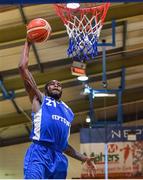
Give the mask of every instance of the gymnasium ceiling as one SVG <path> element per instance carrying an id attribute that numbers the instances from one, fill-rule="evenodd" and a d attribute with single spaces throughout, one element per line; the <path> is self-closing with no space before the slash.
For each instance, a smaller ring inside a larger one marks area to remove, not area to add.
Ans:
<path id="1" fill-rule="evenodd" d="M 29 67 L 40 89 L 43 90 L 44 84 L 51 79 L 56 79 L 62 82 L 64 88 L 63 99 L 73 110 L 75 114 L 75 120 L 72 127 L 72 132 L 78 132 L 79 128 L 88 126 L 85 121 L 89 107 L 89 102 L 87 96 L 82 95 L 83 85 L 71 73 L 70 69 L 72 62 L 71 58 L 67 58 L 66 51 L 68 44 L 68 37 L 66 33 L 65 28 L 61 20 L 56 15 L 52 4 L 37 5 L 26 5 L 23 7 L 19 5 L 15 6 L 0 5 L 0 74 L 7 91 L 13 90 L 15 93 L 15 99 L 7 100 L 3 98 L 2 93 L 0 93 L 0 146 L 3 146 L 28 141 L 31 124 L 30 118 L 31 106 L 30 102 L 24 89 L 23 83 L 20 78 L 17 67 L 20 58 L 26 35 L 26 23 L 35 18 L 40 17 L 44 18 L 51 24 L 52 30 L 52 34 L 50 40 L 43 44 L 34 44 L 30 52 L 30 58 Z M 123 97 L 124 122 L 137 125 L 142 124 L 143 114 L 143 30 L 143 3 L 112 3 L 106 18 L 106 22 L 101 34 L 101 40 L 105 38 L 107 42 L 111 42 L 111 22 L 114 18 L 117 24 L 116 29 L 116 47 L 108 47 L 106 52 L 107 68 L 108 88 L 118 88 L 120 84 L 121 74 L 121 68 L 126 67 L 126 75 L 125 79 L 126 84 Z M 94 102 L 96 117 L 98 120 L 103 119 L 113 119 L 117 117 L 117 98 L 96 98 Z M 99 49 L 99 54 L 96 59 L 87 63 L 87 74 L 89 77 L 89 85 L 96 89 L 102 89 L 102 66 L 101 49 Z"/>

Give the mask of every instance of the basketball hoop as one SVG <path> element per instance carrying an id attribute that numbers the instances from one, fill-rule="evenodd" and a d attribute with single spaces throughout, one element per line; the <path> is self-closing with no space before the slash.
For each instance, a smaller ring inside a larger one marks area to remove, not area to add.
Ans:
<path id="1" fill-rule="evenodd" d="M 110 3 L 102 3 L 104 4 L 97 5 L 93 7 L 85 7 L 69 8 L 64 4 L 57 4 L 55 5 L 56 11 L 58 15 L 62 20 L 66 28 L 67 32 L 69 36 L 69 46 L 67 52 L 68 56 L 80 61 L 84 61 L 95 58 L 97 54 L 97 44 L 100 34 L 108 9 L 110 5 Z"/>

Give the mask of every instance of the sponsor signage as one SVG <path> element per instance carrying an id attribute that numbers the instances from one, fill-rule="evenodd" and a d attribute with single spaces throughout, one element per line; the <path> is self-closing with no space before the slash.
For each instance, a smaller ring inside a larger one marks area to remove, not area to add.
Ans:
<path id="1" fill-rule="evenodd" d="M 95 142 L 121 142 L 128 141 L 128 135 L 132 133 L 130 132 L 134 132 L 134 135 L 136 135 L 136 140 L 143 140 L 143 126 L 129 127 L 131 128 L 127 127 L 115 126 L 117 127 L 107 127 L 106 129 L 104 128 L 90 128 L 92 129 L 85 128 L 81 129 L 81 132 L 80 137 L 81 143 L 90 142 L 90 143 Z"/>
<path id="2" fill-rule="evenodd" d="M 80 147 L 81 149 L 81 153 L 82 153 L 90 157 L 94 157 L 94 163 L 96 164 L 97 168 L 96 178 L 99 177 L 104 177 L 105 156 L 107 155 L 108 163 L 108 169 L 109 177 L 114 178 L 126 178 L 142 176 L 143 176 L 143 133 L 142 135 L 143 126 L 140 126 L 136 127 L 130 127 L 132 128 L 124 127 L 113 127 L 107 128 L 105 131 L 105 128 L 99 128 L 87 129 L 85 128 L 81 129 L 80 136 L 81 143 Z M 128 132 L 134 132 L 135 135 L 136 133 L 136 139 L 134 139 L 128 140 Z M 86 174 L 86 170 L 83 170 L 81 174 L 82 179 L 83 178 L 91 178 Z M 105 154 L 105 143 L 107 143 L 108 154 Z"/>

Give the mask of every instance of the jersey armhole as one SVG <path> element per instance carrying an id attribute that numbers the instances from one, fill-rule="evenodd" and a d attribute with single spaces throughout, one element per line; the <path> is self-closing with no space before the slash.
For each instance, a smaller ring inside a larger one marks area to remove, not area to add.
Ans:
<path id="1" fill-rule="evenodd" d="M 33 112 L 32 110 L 31 114 L 32 116 L 36 114 L 40 111 L 43 106 L 45 99 L 45 97 L 47 96 L 43 95 L 42 102 L 41 102 L 39 110 L 37 112 Z"/>

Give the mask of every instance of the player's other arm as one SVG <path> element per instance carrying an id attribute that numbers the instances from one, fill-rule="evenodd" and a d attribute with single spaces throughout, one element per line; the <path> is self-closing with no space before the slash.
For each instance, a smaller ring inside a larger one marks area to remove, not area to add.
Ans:
<path id="1" fill-rule="evenodd" d="M 82 154 L 75 150 L 72 146 L 68 144 L 68 145 L 65 151 L 64 152 L 65 154 L 73 158 L 81 161 L 81 162 L 85 162 L 88 158 L 88 157 Z"/>
<path id="2" fill-rule="evenodd" d="M 68 145 L 65 151 L 63 152 L 66 154 L 71 157 L 76 159 L 79 160 L 85 164 L 83 165 L 86 165 L 88 173 L 89 173 L 90 177 L 94 176 L 93 177 L 96 175 L 96 167 L 93 161 L 94 159 L 95 158 L 91 158 L 84 155 L 76 151 L 72 146 Z"/>
<path id="3" fill-rule="evenodd" d="M 85 156 L 82 154 L 76 151 L 72 146 L 68 145 L 65 151 L 63 152 L 66 154 L 69 156 L 70 156 L 78 160 L 79 160 L 85 164 L 82 164 L 86 167 L 87 175 L 88 173 L 89 177 L 95 177 L 96 175 L 96 166 L 94 162 L 93 163 L 94 158 L 92 158 Z"/>
<path id="4" fill-rule="evenodd" d="M 42 99 L 43 95 L 37 87 L 37 86 L 34 79 L 32 75 L 28 69 L 29 55 L 30 48 L 31 44 L 30 42 L 26 41 L 24 46 L 21 59 L 18 67 L 19 69 L 20 74 L 22 79 L 23 79 L 25 87 L 31 101 L 32 102 L 35 96 L 36 96 L 40 103 L 42 102 Z"/>
<path id="5" fill-rule="evenodd" d="M 90 166 L 94 168 L 96 167 L 93 166 L 93 162 L 94 158 L 93 157 L 91 158 L 82 154 L 74 149 L 71 145 L 68 144 L 68 145 L 65 151 L 64 152 L 64 153 L 73 158 L 79 160 L 84 163 L 85 162 L 87 162 L 89 165 Z"/>

